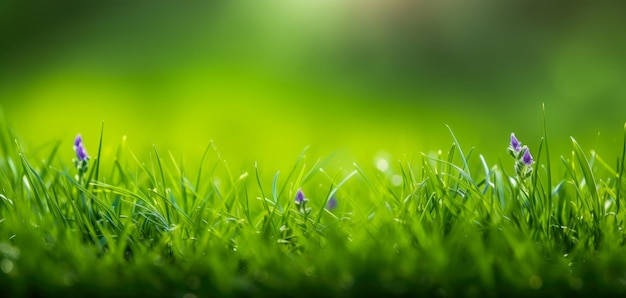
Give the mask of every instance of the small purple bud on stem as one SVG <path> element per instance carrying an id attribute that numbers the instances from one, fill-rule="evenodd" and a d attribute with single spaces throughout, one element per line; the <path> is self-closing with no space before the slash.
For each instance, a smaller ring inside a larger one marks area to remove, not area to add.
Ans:
<path id="1" fill-rule="evenodd" d="M 337 200 L 334 195 L 328 200 L 327 205 L 327 209 L 332 210 L 336 208 L 337 206 Z"/>
<path id="2" fill-rule="evenodd" d="M 78 134 L 74 142 L 74 148 L 78 161 L 84 161 L 88 159 L 88 155 L 84 146 L 82 136 Z"/>
<path id="3" fill-rule="evenodd" d="M 88 157 L 87 153 L 83 145 L 84 144 L 79 144 L 77 148 L 76 149 L 76 154 L 79 161 L 83 161 L 87 159 Z"/>
<path id="4" fill-rule="evenodd" d="M 298 190 L 295 199 L 295 203 L 298 204 L 300 204 L 304 202 L 305 198 L 304 194 L 301 188 L 299 189 Z"/>
<path id="5" fill-rule="evenodd" d="M 532 165 L 534 162 L 534 160 L 532 156 L 531 155 L 530 150 L 526 147 L 524 147 L 525 150 L 522 159 L 523 163 L 528 166 Z"/>
<path id="6" fill-rule="evenodd" d="M 518 139 L 516 138 L 514 133 L 511 133 L 510 140 L 510 146 L 512 150 L 516 153 L 518 153 L 522 150 L 522 146 Z"/>
<path id="7" fill-rule="evenodd" d="M 83 142 L 82 137 L 79 133 L 75 138 L 74 145 L 75 150 L 79 147 L 82 143 Z"/>

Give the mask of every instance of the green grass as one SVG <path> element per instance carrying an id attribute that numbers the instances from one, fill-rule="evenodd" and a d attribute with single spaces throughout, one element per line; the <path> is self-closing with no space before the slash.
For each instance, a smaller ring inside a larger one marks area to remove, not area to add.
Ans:
<path id="1" fill-rule="evenodd" d="M 87 171 L 80 175 L 72 161 L 61 158 L 72 144 L 58 143 L 33 153 L 23 149 L 18 136 L 5 124 L 0 124 L 0 285 L 4 296 L 64 295 L 102 297 L 115 295 L 180 297 L 233 296 L 335 296 L 410 295 L 486 297 L 539 295 L 557 297 L 579 295 L 626 294 L 626 271 L 624 185 L 626 138 L 614 165 L 572 139 L 572 151 L 550 160 L 547 129 L 538 148 L 530 148 L 535 160 L 529 178 L 519 177 L 513 169 L 515 159 L 496 160 L 460 145 L 450 129 L 452 146 L 446 151 L 381 162 L 377 169 L 342 160 L 339 167 L 324 159 L 309 159 L 304 151 L 294 158 L 293 168 L 279 170 L 255 164 L 234 170 L 221 156 L 214 143 L 208 146 L 200 164 L 186 164 L 183 158 L 154 149 L 148 159 L 139 159 L 121 142 L 116 154 L 101 155 L 102 144 L 87 143 L 87 150 L 92 154 Z M 305 207 L 295 203 L 297 189 L 302 189 L 308 200 Z M 337 207 L 331 210 L 327 206 L 329 199 L 337 200 Z M 509 142 L 503 138 L 503 152 Z"/>

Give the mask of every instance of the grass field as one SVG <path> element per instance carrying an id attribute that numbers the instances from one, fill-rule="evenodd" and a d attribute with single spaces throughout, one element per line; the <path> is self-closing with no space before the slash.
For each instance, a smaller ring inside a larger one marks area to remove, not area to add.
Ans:
<path id="1" fill-rule="evenodd" d="M 474 152 L 469 144 L 459 144 L 452 129 L 448 136 L 453 145 L 440 151 L 401 159 L 379 158 L 373 166 L 342 160 L 342 167 L 326 159 L 310 159 L 305 152 L 293 158 L 292 167 L 271 172 L 254 163 L 238 168 L 231 167 L 212 143 L 206 148 L 200 163 L 189 163 L 154 146 L 148 158 L 139 159 L 121 142 L 115 154 L 101 154 L 102 140 L 76 138 L 75 143 L 57 142 L 33 153 L 23 149 L 18 134 L 5 123 L 0 125 L 0 286 L 5 296 L 41 296 L 64 295 L 97 297 L 150 295 L 167 297 L 296 296 L 324 296 L 423 295 L 444 297 L 537 296 L 561 297 L 626 294 L 626 259 L 624 255 L 624 163 L 626 139 L 616 160 L 607 160 L 571 139 L 571 152 L 549 152 L 552 145 L 546 126 L 538 147 L 526 147 L 523 137 L 503 138 L 501 149 L 511 156 L 500 160 Z M 72 160 L 64 158 L 66 151 L 76 155 Z"/>
<path id="2" fill-rule="evenodd" d="M 351 297 L 389 296 L 480 297 L 519 297 L 626 296 L 624 171 L 625 166 L 626 52 L 624 2 L 614 1 L 303 0 L 225 1 L 42 1 L 0 0 L 0 296 L 16 297 L 262 297 L 285 296 Z"/>

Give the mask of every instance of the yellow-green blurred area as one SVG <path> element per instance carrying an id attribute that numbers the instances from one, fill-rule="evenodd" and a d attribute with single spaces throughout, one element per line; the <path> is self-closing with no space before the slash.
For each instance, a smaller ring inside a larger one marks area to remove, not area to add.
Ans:
<path id="1" fill-rule="evenodd" d="M 130 149 L 140 157 L 150 152 L 152 146 L 195 161 L 212 139 L 226 160 L 238 165 L 258 161 L 273 169 L 288 167 L 307 144 L 314 158 L 335 154 L 368 163 L 383 151 L 398 158 L 451 147 L 452 140 L 445 125 L 449 125 L 466 148 L 475 147 L 492 163 L 505 156 L 510 132 L 516 132 L 521 141 L 536 149 L 542 136 L 542 103 L 545 103 L 553 153 L 569 154 L 572 135 L 587 149 L 596 148 L 612 162 L 620 149 L 626 112 L 626 7 L 623 1 L 472 1 L 384 0 L 178 1 L 32 1 L 8 0 L 0 1 L 0 102 L 5 115 L 30 151 L 62 139 L 69 159 L 74 135 L 82 133 L 90 155 L 95 155 L 101 124 L 104 120 L 104 153 L 112 153 L 125 135 Z"/>

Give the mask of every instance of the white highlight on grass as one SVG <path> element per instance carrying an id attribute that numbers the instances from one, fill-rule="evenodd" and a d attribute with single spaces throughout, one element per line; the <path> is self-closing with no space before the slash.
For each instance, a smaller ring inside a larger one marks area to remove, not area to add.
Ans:
<path id="1" fill-rule="evenodd" d="M 614 203 L 608 200 L 607 199 L 604 203 L 604 210 L 610 210 L 608 209 L 612 207 L 610 206 Z"/>
<path id="2" fill-rule="evenodd" d="M 398 186 L 402 185 L 403 180 L 402 176 L 396 174 L 391 177 L 391 184 L 394 186 Z"/>
<path id="3" fill-rule="evenodd" d="M 13 205 L 13 201 L 2 194 L 0 194 L 0 198 L 6 201 L 10 204 Z M 1 223 L 4 219 L 1 219 L 3 220 L 0 220 Z"/>
<path id="4" fill-rule="evenodd" d="M 215 177 L 214 176 L 213 181 L 214 186 L 219 188 L 221 185 L 221 179 L 217 178 L 219 177 Z"/>
<path id="5" fill-rule="evenodd" d="M 26 176 L 25 174 L 23 177 L 23 181 L 25 186 L 29 192 L 31 191 L 31 187 L 27 177 Z"/>
<path id="6" fill-rule="evenodd" d="M 386 159 L 380 158 L 379 158 L 376 163 L 376 165 L 377 169 L 383 172 L 386 172 L 389 168 L 389 163 Z"/>

